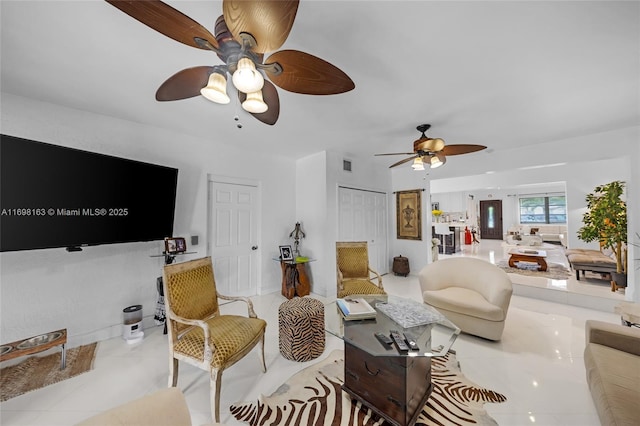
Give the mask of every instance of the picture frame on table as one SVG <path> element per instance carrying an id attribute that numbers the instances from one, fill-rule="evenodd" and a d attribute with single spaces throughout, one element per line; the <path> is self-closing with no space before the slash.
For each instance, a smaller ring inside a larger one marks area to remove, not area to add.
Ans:
<path id="1" fill-rule="evenodd" d="M 281 245 L 283 246 L 279 246 L 280 256 L 280 260 L 283 261 L 292 261 L 293 259 L 293 253 L 292 249 L 290 245 Z"/>
<path id="2" fill-rule="evenodd" d="M 165 253 L 174 254 L 186 252 L 187 247 L 185 238 L 179 237 L 173 237 L 169 238 L 165 238 Z"/>

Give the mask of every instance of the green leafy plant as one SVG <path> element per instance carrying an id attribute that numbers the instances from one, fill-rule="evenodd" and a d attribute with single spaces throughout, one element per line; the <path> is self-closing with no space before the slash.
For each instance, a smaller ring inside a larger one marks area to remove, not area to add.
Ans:
<path id="1" fill-rule="evenodd" d="M 626 257 L 627 233 L 627 208 L 626 203 L 622 198 L 626 182 L 614 181 L 607 184 L 596 187 L 594 191 L 586 196 L 588 210 L 583 216 L 582 220 L 584 225 L 578 232 L 578 237 L 585 242 L 598 241 L 603 249 L 612 249 L 616 259 L 616 268 L 618 273 L 626 273 L 627 266 Z"/>

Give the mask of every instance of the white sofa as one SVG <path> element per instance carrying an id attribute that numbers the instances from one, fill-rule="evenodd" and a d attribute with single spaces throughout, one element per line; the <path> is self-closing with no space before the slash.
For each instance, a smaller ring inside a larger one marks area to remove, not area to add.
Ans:
<path id="1" fill-rule="evenodd" d="M 495 265 L 481 259 L 460 257 L 439 260 L 424 267 L 418 275 L 423 297 L 425 303 L 434 307 L 441 313 L 460 328 L 463 332 L 496 341 L 501 339 L 513 290 L 511 281 L 506 273 Z"/>
<path id="2" fill-rule="evenodd" d="M 506 243 L 510 245 L 536 246 L 541 246 L 543 243 L 542 237 L 538 235 L 521 235 L 508 235 L 505 239 Z"/>
<path id="3" fill-rule="evenodd" d="M 539 236 L 543 242 L 560 243 L 566 248 L 567 242 L 567 225 L 559 225 L 534 224 L 528 225 L 513 226 L 509 228 L 505 237 L 505 241 L 513 235 L 519 235 L 523 236 L 527 235 L 531 235 L 531 229 L 537 229 L 534 235 Z"/>

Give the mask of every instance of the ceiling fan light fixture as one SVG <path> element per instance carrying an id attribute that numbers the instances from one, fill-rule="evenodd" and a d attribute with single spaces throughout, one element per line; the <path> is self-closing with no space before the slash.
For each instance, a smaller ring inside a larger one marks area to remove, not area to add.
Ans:
<path id="1" fill-rule="evenodd" d="M 243 109 L 251 113 L 265 113 L 268 109 L 268 105 L 263 101 L 262 92 L 259 90 L 254 92 L 248 93 L 246 100 L 242 104 Z"/>
<path id="2" fill-rule="evenodd" d="M 264 84 L 264 78 L 251 59 L 247 57 L 243 57 L 238 62 L 236 71 L 233 73 L 232 78 L 233 85 L 242 92 L 248 94 L 260 91 Z"/>
<path id="3" fill-rule="evenodd" d="M 226 88 L 227 84 L 226 78 L 221 74 L 217 72 L 214 72 L 209 75 L 209 78 L 207 86 L 201 89 L 200 92 L 204 97 L 213 102 L 221 104 L 228 104 L 230 101 L 230 99 L 226 92 Z"/>
<path id="4" fill-rule="evenodd" d="M 436 155 L 432 155 L 429 161 L 431 169 L 432 168 L 437 168 L 443 166 L 446 161 L 447 160 L 443 156 L 435 154 Z"/>
<path id="5" fill-rule="evenodd" d="M 414 160 L 412 165 L 412 169 L 416 171 L 420 171 L 425 170 L 423 161 L 421 157 L 416 157 Z"/>

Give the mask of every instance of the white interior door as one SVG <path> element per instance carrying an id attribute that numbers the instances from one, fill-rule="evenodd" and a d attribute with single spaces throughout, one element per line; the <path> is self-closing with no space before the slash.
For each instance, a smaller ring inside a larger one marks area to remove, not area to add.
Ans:
<path id="1" fill-rule="evenodd" d="M 342 187 L 338 187 L 338 194 L 339 204 L 338 209 L 339 213 L 338 236 L 338 241 L 368 241 L 369 260 L 370 266 L 381 274 L 388 273 L 389 265 L 387 258 L 387 219 L 386 194 L 378 192 Z"/>
<path id="2" fill-rule="evenodd" d="M 258 190 L 256 186 L 210 181 L 209 202 L 209 232 L 208 241 L 213 264 L 217 288 L 221 294 L 249 296 L 257 294 L 258 258 L 257 223 L 258 213 Z"/>

